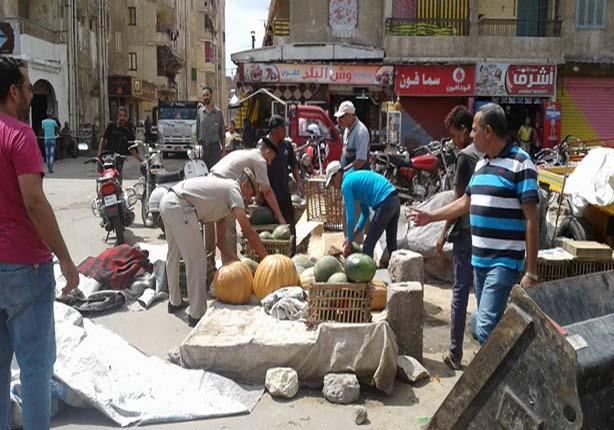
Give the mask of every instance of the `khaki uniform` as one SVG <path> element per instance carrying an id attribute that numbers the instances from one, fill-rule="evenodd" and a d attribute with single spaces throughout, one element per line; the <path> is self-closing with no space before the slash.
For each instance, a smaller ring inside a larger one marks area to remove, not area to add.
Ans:
<path id="1" fill-rule="evenodd" d="M 215 165 L 211 171 L 211 174 L 218 177 L 237 181 L 245 168 L 251 169 L 254 174 L 256 181 L 262 189 L 263 186 L 270 186 L 267 170 L 267 163 L 259 149 L 247 149 L 234 151 L 228 154 Z M 236 219 L 232 214 L 225 219 L 225 234 L 226 244 L 231 248 L 236 250 L 237 244 L 237 238 Z M 228 262 L 226 257 L 222 257 L 222 263 L 225 264 Z"/>
<path id="2" fill-rule="evenodd" d="M 164 222 L 168 248 L 166 267 L 169 290 L 170 303 L 178 306 L 181 302 L 181 296 L 179 286 L 179 259 L 183 258 L 186 268 L 188 296 L 190 307 L 189 313 L 192 318 L 200 319 L 206 310 L 207 291 L 206 276 L 207 272 L 206 261 L 206 251 L 200 228 L 200 223 L 217 222 L 229 216 L 234 208 L 244 208 L 244 203 L 239 184 L 235 181 L 210 176 L 189 179 L 181 182 L 175 186 L 163 198 L 160 204 L 161 215 Z"/>

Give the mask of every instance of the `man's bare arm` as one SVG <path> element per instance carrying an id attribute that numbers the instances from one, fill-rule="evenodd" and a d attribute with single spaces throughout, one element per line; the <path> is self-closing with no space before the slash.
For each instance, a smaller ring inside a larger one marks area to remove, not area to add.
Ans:
<path id="1" fill-rule="evenodd" d="M 222 256 L 226 260 L 231 261 L 235 261 L 239 259 L 236 252 L 236 242 L 235 245 L 235 250 L 227 248 L 227 242 L 225 236 L 226 229 L 225 224 L 226 220 L 221 220 L 223 221 L 216 222 L 216 236 L 217 246 Z M 231 221 L 234 222 L 234 219 Z"/>

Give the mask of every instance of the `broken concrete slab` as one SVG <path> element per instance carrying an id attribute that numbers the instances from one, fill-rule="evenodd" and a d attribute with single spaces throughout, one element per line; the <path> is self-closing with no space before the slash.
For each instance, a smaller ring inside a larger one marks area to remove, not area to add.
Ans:
<path id="1" fill-rule="evenodd" d="M 266 371 L 265 386 L 268 392 L 274 397 L 291 398 L 295 397 L 298 392 L 299 387 L 298 374 L 294 369 L 290 368 L 272 368 Z"/>
<path id="2" fill-rule="evenodd" d="M 349 404 L 357 401 L 360 395 L 360 385 L 355 374 L 347 373 L 330 373 L 324 376 L 324 384 L 322 392 L 325 398 L 332 403 Z"/>
<path id="3" fill-rule="evenodd" d="M 412 383 L 416 383 L 424 379 L 430 378 L 430 374 L 426 368 L 417 360 L 413 357 L 404 355 L 399 355 L 397 358 L 397 374 L 400 379 L 406 382 Z"/>
<path id="4" fill-rule="evenodd" d="M 368 413 L 366 407 L 361 405 L 359 405 L 354 407 L 354 412 L 353 410 L 354 416 L 355 424 L 358 425 L 366 424 L 368 421 Z"/>
<path id="5" fill-rule="evenodd" d="M 404 282 L 402 283 L 394 283 L 388 286 L 387 295 L 387 312 L 386 319 L 395 334 L 400 355 L 409 355 L 419 360 L 423 360 L 423 287 L 421 283 L 417 282 Z"/>
<path id="6" fill-rule="evenodd" d="M 424 280 L 424 260 L 422 254 L 408 250 L 403 249 L 394 251 L 391 256 L 388 268 L 392 281 L 397 283 L 400 282 L 418 282 L 423 284 Z"/>

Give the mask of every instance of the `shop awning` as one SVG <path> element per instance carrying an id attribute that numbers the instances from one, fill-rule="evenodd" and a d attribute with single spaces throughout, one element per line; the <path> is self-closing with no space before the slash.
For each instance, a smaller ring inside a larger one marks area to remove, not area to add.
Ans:
<path id="1" fill-rule="evenodd" d="M 298 43 L 294 44 L 287 44 L 276 46 L 266 47 L 245 51 L 238 52 L 231 55 L 231 59 L 236 64 L 250 62 L 284 62 L 299 61 L 303 62 L 312 61 L 351 61 L 355 62 L 368 61 L 383 61 L 384 57 L 384 50 L 382 49 L 358 45 L 346 44 L 322 43 Z"/>

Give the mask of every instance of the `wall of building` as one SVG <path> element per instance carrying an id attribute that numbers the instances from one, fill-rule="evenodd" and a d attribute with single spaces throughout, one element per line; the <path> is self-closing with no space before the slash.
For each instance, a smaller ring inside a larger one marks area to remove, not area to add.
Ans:
<path id="1" fill-rule="evenodd" d="M 478 15 L 487 18 L 516 18 L 516 6 L 517 2 L 512 0 L 489 0 L 485 1 L 484 0 L 477 2 L 478 11 Z"/>
<path id="2" fill-rule="evenodd" d="M 576 1 L 570 0 L 563 0 L 561 3 L 561 17 L 563 20 L 562 38 L 564 49 L 564 54 L 568 56 L 589 58 L 610 57 L 614 57 L 614 3 L 610 1 L 606 1 L 607 5 L 607 12 L 606 25 L 605 29 L 597 29 L 593 30 L 576 28 Z"/>
<path id="3" fill-rule="evenodd" d="M 376 1 L 370 0 L 358 0 L 358 24 L 353 37 L 349 38 L 339 38 L 334 36 L 329 25 L 329 0 L 289 0 L 290 30 L 289 37 L 284 38 L 288 43 L 315 42 L 351 43 L 375 47 L 382 47 L 382 42 L 383 0 Z"/>

